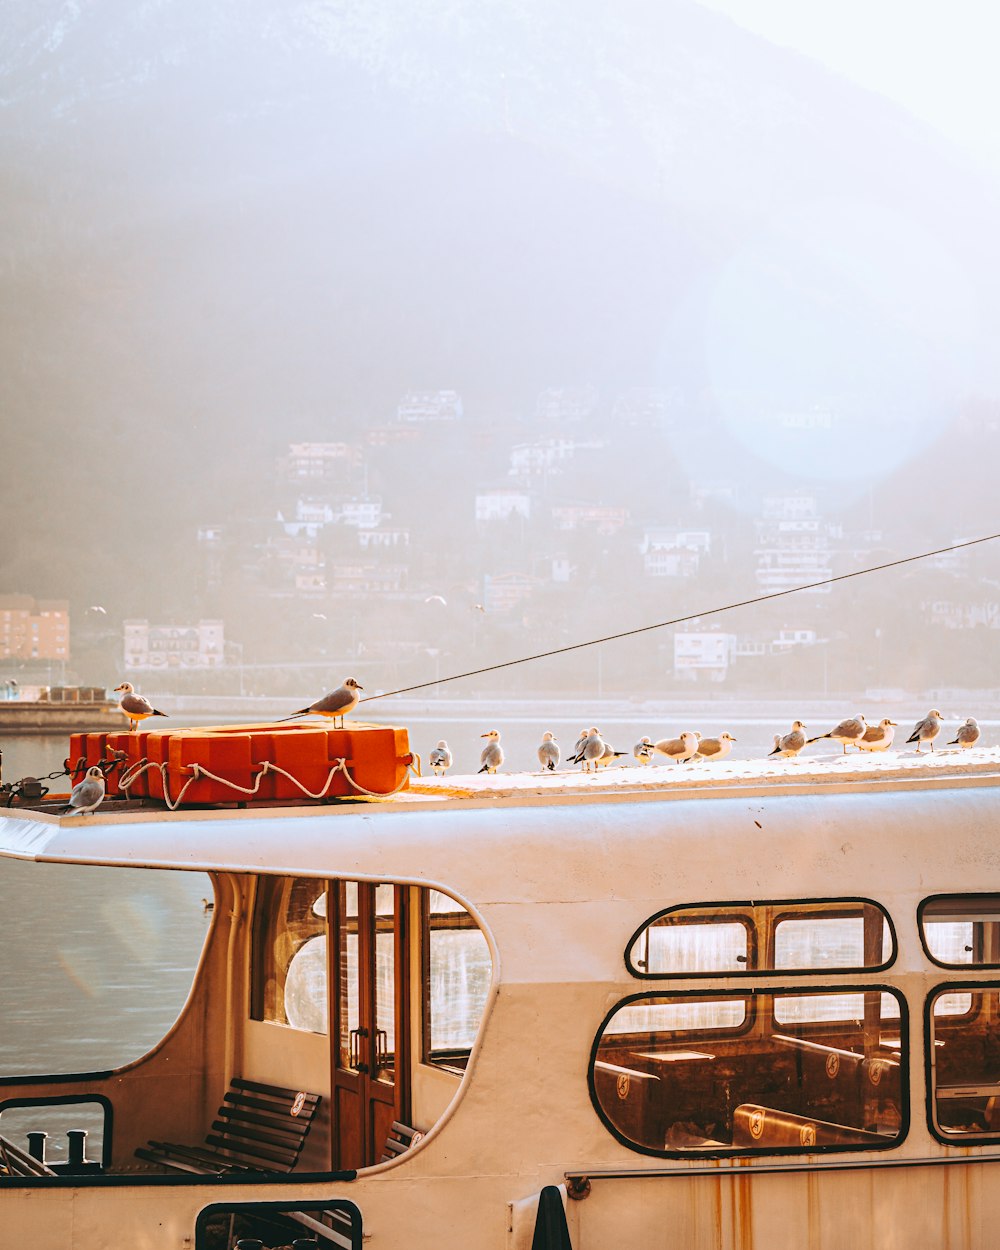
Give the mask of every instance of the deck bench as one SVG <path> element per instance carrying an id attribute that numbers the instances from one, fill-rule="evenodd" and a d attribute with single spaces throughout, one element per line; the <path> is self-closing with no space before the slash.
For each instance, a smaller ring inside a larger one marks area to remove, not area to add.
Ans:
<path id="1" fill-rule="evenodd" d="M 0 1134 L 0 1178 L 43 1176 L 55 1176 L 56 1172 L 41 1160 L 22 1150 L 7 1138 Z"/>
<path id="2" fill-rule="evenodd" d="M 205 1175 L 245 1172 L 290 1172 L 297 1163 L 310 1127 L 321 1100 L 320 1095 L 237 1078 L 233 1078 L 203 1144 L 191 1145 L 152 1140 L 135 1152 L 137 1157 L 176 1170 Z"/>

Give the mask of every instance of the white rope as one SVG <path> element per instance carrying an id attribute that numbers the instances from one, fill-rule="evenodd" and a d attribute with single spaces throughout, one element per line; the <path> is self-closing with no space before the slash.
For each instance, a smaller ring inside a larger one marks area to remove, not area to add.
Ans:
<path id="1" fill-rule="evenodd" d="M 335 776 L 341 771 L 350 785 L 359 793 L 372 798 L 388 797 L 399 792 L 407 784 L 407 775 L 405 771 L 401 782 L 389 792 L 377 792 L 366 789 L 352 777 L 348 769 L 345 756 L 337 759 L 321 789 L 316 792 L 310 791 L 297 777 L 270 761 L 263 762 L 252 786 L 246 787 L 227 778 L 216 775 L 197 763 L 191 764 L 192 774 L 185 782 L 175 801 L 171 800 L 169 789 L 169 765 L 165 763 L 158 764 L 144 759 L 126 770 L 119 781 L 118 788 L 127 795 L 129 790 L 144 773 L 152 769 L 158 769 L 161 776 L 165 803 L 169 811 L 176 810 L 190 786 L 200 779 L 210 780 L 251 798 L 257 795 L 264 777 L 269 773 L 279 774 L 296 786 L 306 797 L 317 800 L 324 798 Z M 421 776 L 419 756 L 414 755 L 417 765 L 417 775 Z"/>

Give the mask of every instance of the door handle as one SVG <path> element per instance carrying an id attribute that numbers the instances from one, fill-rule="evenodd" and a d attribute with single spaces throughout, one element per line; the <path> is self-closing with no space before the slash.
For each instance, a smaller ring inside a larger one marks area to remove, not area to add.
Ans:
<path id="1" fill-rule="evenodd" d="M 369 1036 L 367 1028 L 357 1028 L 350 1031 L 349 1036 L 349 1066 L 360 1073 L 369 1073 L 369 1067 L 367 1063 L 362 1062 L 360 1057 L 361 1049 L 360 1040 Z"/>
<path id="2" fill-rule="evenodd" d="M 386 1029 L 376 1029 L 376 1057 L 375 1061 L 376 1071 L 379 1071 L 386 1066 L 386 1060 L 388 1053 L 388 1038 Z"/>

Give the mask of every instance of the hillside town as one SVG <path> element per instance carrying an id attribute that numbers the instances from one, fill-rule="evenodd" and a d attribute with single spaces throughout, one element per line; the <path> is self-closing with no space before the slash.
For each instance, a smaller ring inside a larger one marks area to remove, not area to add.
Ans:
<path id="1" fill-rule="evenodd" d="M 169 610 L 158 617 L 121 614 L 105 604 L 34 598 L 26 587 L 5 587 L 0 602 L 0 693 L 10 697 L 21 683 L 67 684 L 130 676 L 153 688 L 195 693 L 282 694 L 304 672 L 323 684 L 350 671 L 383 687 L 416 683 L 682 617 L 679 623 L 566 660 L 555 657 L 537 679 L 544 689 L 578 690 L 581 666 L 597 694 L 643 690 L 675 694 L 697 687 L 825 694 L 850 689 L 918 690 L 928 682 L 923 669 L 900 667 L 897 643 L 926 634 L 927 646 L 909 646 L 910 656 L 934 658 L 939 682 L 962 686 L 989 685 L 985 654 L 1000 628 L 1000 592 L 995 555 L 977 547 L 949 552 L 903 570 L 893 583 L 830 585 L 830 579 L 921 550 L 904 510 L 884 506 L 906 496 L 906 468 L 880 490 L 858 489 L 839 510 L 823 484 L 802 485 L 765 465 L 754 493 L 724 470 L 709 477 L 683 456 L 692 427 L 710 439 L 714 433 L 689 396 L 642 387 L 605 397 L 584 386 L 545 389 L 521 419 L 468 415 L 456 390 L 410 391 L 383 422 L 356 422 L 351 437 L 289 441 L 258 467 L 255 515 L 206 515 L 190 537 L 188 577 Z M 812 461 L 825 440 L 841 437 L 835 403 L 774 415 L 773 426 Z M 949 430 L 950 445 L 997 443 L 1000 407 L 969 404 Z M 936 532 L 942 546 L 974 538 L 942 516 Z M 750 612 L 713 610 L 770 595 Z M 479 682 L 487 690 L 506 680 L 502 674 Z"/>

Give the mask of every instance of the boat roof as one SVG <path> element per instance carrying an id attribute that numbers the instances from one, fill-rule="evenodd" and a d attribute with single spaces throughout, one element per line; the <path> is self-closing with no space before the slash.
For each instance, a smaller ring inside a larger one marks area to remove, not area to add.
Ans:
<path id="1" fill-rule="evenodd" d="M 617 804 L 719 803 L 738 803 L 744 811 L 747 800 L 873 794 L 989 787 L 1000 784 L 1000 748 L 976 748 L 962 752 L 859 754 L 787 760 L 731 760 L 678 765 L 613 767 L 594 774 L 541 772 L 414 779 L 409 789 L 387 798 L 314 805 L 166 810 L 162 807 L 106 806 L 95 814 L 70 816 L 25 808 L 6 810 L 0 818 L 0 855 L 43 862 L 189 870 L 369 877 L 383 872 L 384 879 L 428 881 L 438 847 L 443 865 L 474 838 L 487 840 L 491 854 L 513 837 L 513 829 L 543 831 L 555 851 L 562 836 L 570 847 L 580 840 L 580 808 L 588 808 L 587 829 L 603 828 L 615 812 L 615 838 L 625 838 Z M 546 809 L 518 819 L 514 812 L 524 808 Z M 631 829 L 649 824 L 632 818 Z M 672 830 L 684 822 L 670 820 Z"/>

